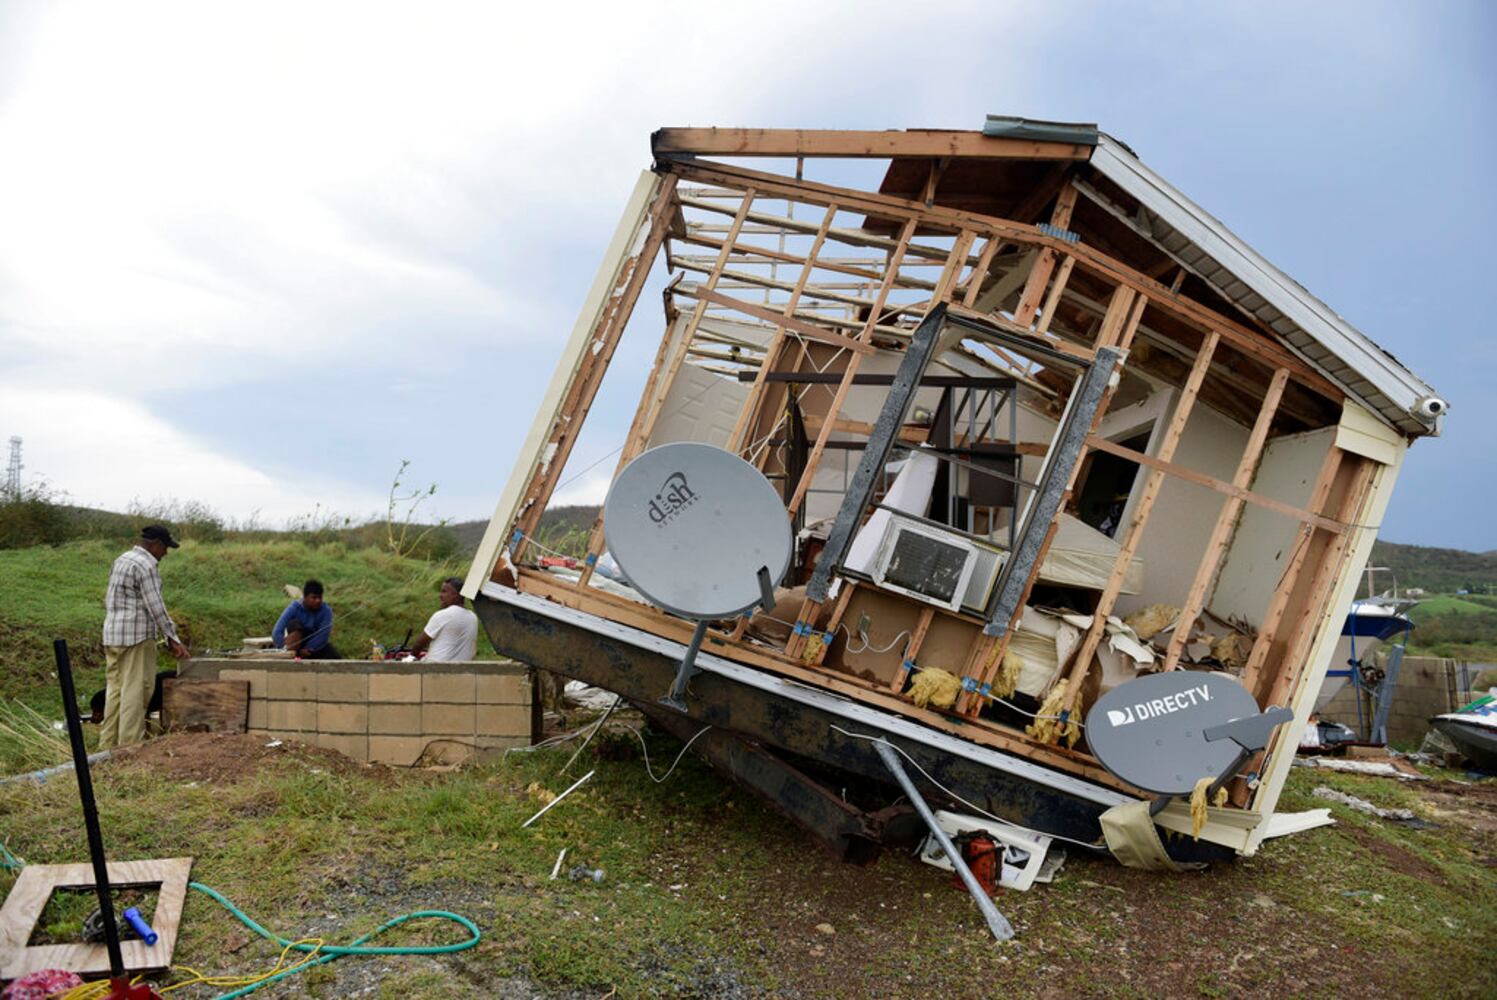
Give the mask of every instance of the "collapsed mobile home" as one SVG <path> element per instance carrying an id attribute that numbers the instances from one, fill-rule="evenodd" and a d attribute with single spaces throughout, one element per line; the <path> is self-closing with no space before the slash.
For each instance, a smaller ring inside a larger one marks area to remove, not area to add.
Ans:
<path id="1" fill-rule="evenodd" d="M 889 779 L 869 737 L 892 741 L 925 771 L 937 800 L 961 799 L 1030 829 L 1103 847 L 1102 814 L 1148 797 L 1098 764 L 1080 722 L 1100 694 L 1145 672 L 1227 671 L 1263 705 L 1290 705 L 1296 717 L 1230 784 L 1227 803 L 1211 809 L 1199 839 L 1165 838 L 1177 860 L 1251 854 L 1273 830 L 1274 809 L 1408 444 L 1438 431 L 1446 404 L 1429 387 L 1142 163 L 1127 146 L 1090 126 L 991 117 L 981 131 L 826 131 L 666 128 L 653 135 L 654 165 L 635 186 L 465 584 L 496 648 L 521 660 L 616 691 L 850 858 L 875 851 L 888 815 L 847 802 L 848 781 Z M 546 558 L 535 537 L 630 318 L 661 331 L 616 468 L 658 444 L 687 440 L 714 444 L 754 464 L 780 491 L 795 537 L 793 562 L 773 610 L 713 623 L 681 713 L 661 705 L 693 625 L 647 603 L 611 570 L 601 516 L 575 569 Z M 648 279 L 667 271 L 663 317 L 636 307 Z M 1189 808 L 1176 800 L 1152 819 L 1165 831 L 1190 831 Z M 932 702 L 922 674 L 955 684 Z"/>

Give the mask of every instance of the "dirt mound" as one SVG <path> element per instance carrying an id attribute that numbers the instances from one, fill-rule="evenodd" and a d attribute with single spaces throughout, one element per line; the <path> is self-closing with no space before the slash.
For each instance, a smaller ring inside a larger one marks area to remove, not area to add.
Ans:
<path id="1" fill-rule="evenodd" d="M 110 759 L 110 765 L 146 769 L 169 781 L 197 781 L 216 784 L 231 784 L 253 776 L 263 768 L 276 766 L 292 760 L 335 773 L 370 775 L 374 773 L 390 773 L 384 766 L 356 762 L 338 752 L 287 740 L 273 740 L 263 735 L 182 733 L 171 735 L 118 751 Z"/>

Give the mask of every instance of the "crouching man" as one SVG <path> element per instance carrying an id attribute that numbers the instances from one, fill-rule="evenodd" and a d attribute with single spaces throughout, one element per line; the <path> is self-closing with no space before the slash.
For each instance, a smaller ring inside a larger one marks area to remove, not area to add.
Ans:
<path id="1" fill-rule="evenodd" d="M 425 662 L 448 662 L 471 661 L 476 655 L 478 620 L 476 614 L 465 606 L 461 591 L 462 580 L 456 576 L 442 581 L 439 593 L 440 609 L 431 616 L 422 633 L 412 645 L 412 651 L 418 655 L 426 650 Z"/>

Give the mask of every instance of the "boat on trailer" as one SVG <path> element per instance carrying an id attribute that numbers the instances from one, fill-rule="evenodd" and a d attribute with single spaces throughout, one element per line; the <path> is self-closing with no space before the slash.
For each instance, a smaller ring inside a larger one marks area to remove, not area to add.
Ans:
<path id="1" fill-rule="evenodd" d="M 1446 405 L 1431 389 L 1095 126 L 991 117 L 979 132 L 662 129 L 652 136 L 653 165 L 635 185 L 463 588 L 498 651 L 615 692 L 847 859 L 866 860 L 914 831 L 881 751 L 897 749 L 932 802 L 1157 867 L 1250 853 L 1283 827 L 1272 818 L 1302 727 L 1312 711 L 1405 450 L 1414 438 L 1437 433 Z M 617 351 L 643 352 L 654 351 L 613 475 L 649 449 L 679 440 L 711 444 L 750 462 L 780 493 L 795 543 L 789 573 L 768 608 L 710 622 L 680 707 L 662 704 L 691 642 L 695 624 L 649 603 L 613 573 L 600 517 L 574 571 L 543 557 L 537 529 L 562 480 L 598 457 L 577 450 Z M 1183 799 L 1161 800 L 1119 778 L 1090 751 L 1085 713 L 1107 692 L 1145 675 L 1178 670 L 1229 673 L 1261 708 L 1288 706 L 1294 719 L 1229 777 L 1227 798 L 1192 838 L 1191 814 Z M 663 316 L 635 309 L 645 289 L 660 289 Z M 1164 606 L 1172 627 L 1148 627 Z"/>

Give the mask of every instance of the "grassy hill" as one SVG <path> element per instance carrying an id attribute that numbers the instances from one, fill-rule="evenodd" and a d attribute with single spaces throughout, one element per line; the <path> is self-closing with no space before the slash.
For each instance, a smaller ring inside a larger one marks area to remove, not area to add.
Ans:
<path id="1" fill-rule="evenodd" d="M 1400 588 L 1418 587 L 1437 593 L 1451 593 L 1463 589 L 1484 594 L 1490 588 L 1497 592 L 1497 552 L 1478 553 L 1461 550 L 1401 544 L 1379 540 L 1375 543 L 1371 557 L 1371 565 L 1389 567 L 1395 572 Z M 1385 577 L 1379 576 L 1376 585 L 1380 588 L 1389 585 Z"/>

